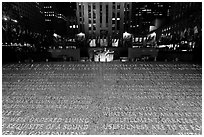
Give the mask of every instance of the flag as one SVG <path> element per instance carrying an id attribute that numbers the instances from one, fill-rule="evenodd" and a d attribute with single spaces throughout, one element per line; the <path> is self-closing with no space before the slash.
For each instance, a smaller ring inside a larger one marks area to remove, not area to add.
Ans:
<path id="1" fill-rule="evenodd" d="M 6 31 L 6 28 L 2 25 L 3 30 Z"/>
<path id="2" fill-rule="evenodd" d="M 27 28 L 26 33 L 27 34 L 29 34 L 29 30 Z"/>
<path id="3" fill-rule="evenodd" d="M 16 28 L 12 28 L 14 29 L 11 31 L 16 32 Z"/>
<path id="4" fill-rule="evenodd" d="M 184 32 L 181 31 L 180 34 L 180 38 L 181 40 L 184 36 Z"/>
<path id="5" fill-rule="evenodd" d="M 186 27 L 183 33 L 183 38 L 187 38 L 187 29 Z"/>
<path id="6" fill-rule="evenodd" d="M 194 34 L 198 33 L 198 27 L 196 25 L 194 28 Z"/>
<path id="7" fill-rule="evenodd" d="M 191 29 L 189 27 L 187 31 L 189 37 L 190 33 Z"/>
<path id="8" fill-rule="evenodd" d="M 25 34 L 26 32 L 27 31 L 23 30 L 22 34 Z"/>
<path id="9" fill-rule="evenodd" d="M 19 31 L 18 34 L 20 35 L 22 32 L 21 27 L 19 27 Z"/>

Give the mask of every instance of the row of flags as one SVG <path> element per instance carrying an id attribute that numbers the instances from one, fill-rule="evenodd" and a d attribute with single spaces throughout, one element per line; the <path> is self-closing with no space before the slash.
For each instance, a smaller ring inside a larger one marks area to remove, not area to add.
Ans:
<path id="1" fill-rule="evenodd" d="M 174 40 L 178 41 L 185 40 L 190 40 L 190 41 L 196 38 L 199 33 L 199 29 L 198 26 L 194 26 L 193 28 L 187 28 L 187 27 L 183 30 L 178 30 L 176 33 L 176 31 L 172 34 L 168 35 L 164 35 L 160 38 L 164 40 L 162 41 L 173 41 L 171 40 L 175 41 Z"/>
<path id="2" fill-rule="evenodd" d="M 98 40 L 99 43 L 97 44 L 100 44 L 100 46 L 108 46 L 108 43 L 106 39 L 97 39 L 99 40 L 93 39 L 88 40 L 90 41 L 89 44 L 90 47 L 96 47 L 97 43 Z M 118 47 L 119 41 L 119 39 L 113 39 L 110 41 L 113 47 Z"/>
<path id="3" fill-rule="evenodd" d="M 194 26 L 193 28 L 185 28 L 183 31 L 177 32 L 180 33 L 180 39 L 187 38 L 187 39 L 191 38 L 191 39 L 196 36 L 199 32 L 198 26 Z"/>

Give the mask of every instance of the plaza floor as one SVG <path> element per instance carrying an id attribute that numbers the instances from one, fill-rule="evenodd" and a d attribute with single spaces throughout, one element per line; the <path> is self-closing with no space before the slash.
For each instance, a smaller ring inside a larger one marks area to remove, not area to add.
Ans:
<path id="1" fill-rule="evenodd" d="M 151 135 L 157 134 L 161 135 L 202 134 L 202 66 L 195 64 L 169 62 L 114 62 L 106 63 L 84 62 L 47 62 L 45 63 L 21 64 L 6 64 L 2 66 L 2 121 L 2 130 L 3 134 L 22 135 L 22 134 L 31 135 L 64 135 L 68 134 L 93 135 Z"/>

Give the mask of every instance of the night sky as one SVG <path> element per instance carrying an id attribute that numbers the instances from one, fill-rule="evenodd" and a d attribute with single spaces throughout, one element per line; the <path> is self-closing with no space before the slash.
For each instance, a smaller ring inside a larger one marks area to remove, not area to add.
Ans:
<path id="1" fill-rule="evenodd" d="M 74 8 L 75 10 L 76 8 L 76 2 L 56 2 L 56 6 L 59 12 L 60 13 L 66 16 L 72 15 L 75 14 Z"/>

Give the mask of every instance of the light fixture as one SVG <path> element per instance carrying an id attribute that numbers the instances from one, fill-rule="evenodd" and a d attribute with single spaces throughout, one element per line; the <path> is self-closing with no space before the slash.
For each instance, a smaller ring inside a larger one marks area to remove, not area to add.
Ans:
<path id="1" fill-rule="evenodd" d="M 6 21 L 9 19 L 6 17 L 2 18 Z"/>

